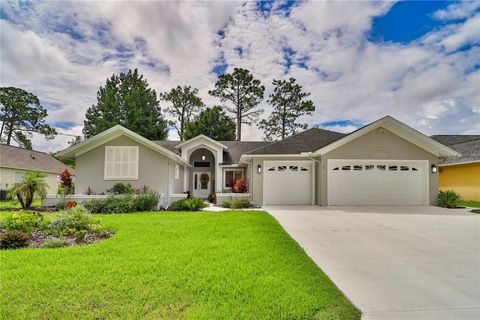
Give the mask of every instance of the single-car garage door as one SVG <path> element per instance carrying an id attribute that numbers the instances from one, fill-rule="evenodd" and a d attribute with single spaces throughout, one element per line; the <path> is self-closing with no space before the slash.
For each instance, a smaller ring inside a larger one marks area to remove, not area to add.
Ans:
<path id="1" fill-rule="evenodd" d="M 428 183 L 428 162 L 423 160 L 345 160 L 329 159 L 327 165 L 328 205 L 428 205 L 428 192 L 429 188 Z"/>
<path id="2" fill-rule="evenodd" d="M 264 201 L 264 205 L 309 205 L 313 204 L 313 162 L 309 161 L 264 161 L 263 191 Z"/>

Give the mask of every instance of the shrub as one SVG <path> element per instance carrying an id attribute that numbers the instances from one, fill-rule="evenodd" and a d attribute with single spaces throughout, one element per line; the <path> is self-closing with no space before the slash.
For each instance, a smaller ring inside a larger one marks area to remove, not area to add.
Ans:
<path id="1" fill-rule="evenodd" d="M 129 194 L 133 194 L 134 192 L 134 190 L 130 184 L 124 184 L 120 182 L 118 183 L 117 183 L 110 189 L 106 191 L 117 195 Z"/>
<path id="2" fill-rule="evenodd" d="M 14 212 L 5 219 L 4 224 L 6 229 L 10 231 L 21 231 L 27 233 L 31 233 L 35 229 L 41 226 L 43 222 L 43 217 L 41 213 L 32 212 L 24 211 L 18 211 Z"/>
<path id="3" fill-rule="evenodd" d="M 186 198 L 173 202 L 171 205 L 172 208 L 177 211 L 197 211 L 203 208 L 207 207 L 206 201 L 200 198 L 190 197 L 192 198 Z"/>
<path id="4" fill-rule="evenodd" d="M 7 196 L 18 199 L 23 209 L 29 209 L 31 206 L 35 195 L 39 196 L 43 199 L 46 195 L 50 186 L 45 181 L 46 174 L 38 172 L 29 172 L 24 175 L 22 180 L 14 185 L 12 189 L 8 192 Z"/>
<path id="5" fill-rule="evenodd" d="M 216 202 L 216 194 L 217 193 L 213 192 L 209 194 L 208 199 L 207 197 L 208 202 L 213 203 L 215 204 Z"/>
<path id="6" fill-rule="evenodd" d="M 231 204 L 232 205 L 230 201 L 224 201 L 221 205 L 222 208 L 231 208 Z"/>
<path id="7" fill-rule="evenodd" d="M 236 209 L 249 208 L 251 205 L 250 200 L 245 198 L 237 198 L 239 199 L 235 199 L 232 201 L 231 208 Z"/>
<path id="8" fill-rule="evenodd" d="M 112 195 L 104 199 L 92 199 L 84 204 L 85 208 L 89 210 L 93 213 L 104 213 L 108 214 L 115 213 L 125 213 L 147 211 L 155 210 L 159 202 L 160 196 L 154 192 L 141 194 L 137 195 L 126 194 L 124 195 Z"/>
<path id="9" fill-rule="evenodd" d="M 74 201 L 68 201 L 65 206 L 65 209 L 69 209 L 74 207 L 78 204 Z"/>
<path id="10" fill-rule="evenodd" d="M 452 190 L 448 190 L 446 191 L 441 191 L 439 192 L 438 203 L 439 206 L 449 208 L 454 208 L 458 206 L 460 201 L 462 200 L 460 196 L 455 192 Z"/>
<path id="11" fill-rule="evenodd" d="M 99 220 L 93 218 L 89 211 L 82 206 L 79 205 L 75 207 L 64 211 L 60 217 L 56 219 L 54 219 L 50 225 L 50 230 L 52 234 L 56 236 L 73 235 L 80 231 L 90 231 L 101 232 L 105 230 L 101 224 Z"/>
<path id="12" fill-rule="evenodd" d="M 46 240 L 42 246 L 44 248 L 58 248 L 68 246 L 68 241 L 60 239 L 48 239 L 50 240 Z"/>
<path id="13" fill-rule="evenodd" d="M 30 236 L 26 233 L 21 231 L 15 230 L 10 230 L 0 235 L 0 248 L 3 249 L 13 249 L 25 247 L 28 245 L 29 237 Z"/>
<path id="14" fill-rule="evenodd" d="M 247 187 L 246 182 L 244 178 L 240 178 L 236 180 L 232 188 L 234 193 L 243 193 L 247 191 Z"/>
<path id="15" fill-rule="evenodd" d="M 70 194 L 74 194 L 74 179 L 70 172 L 66 169 L 61 172 L 61 173 L 59 177 L 59 184 L 58 188 L 57 193 L 66 195 Z"/>

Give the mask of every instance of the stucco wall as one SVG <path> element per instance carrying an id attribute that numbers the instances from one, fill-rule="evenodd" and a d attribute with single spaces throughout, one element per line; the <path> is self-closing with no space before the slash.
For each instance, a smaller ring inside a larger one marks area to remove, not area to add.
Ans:
<path id="1" fill-rule="evenodd" d="M 469 164 L 446 166 L 440 168 L 439 179 L 439 189 L 444 191 L 447 190 L 453 190 L 462 196 L 464 200 L 480 201 L 480 163 L 473 163 Z"/>
<path id="2" fill-rule="evenodd" d="M 0 168 L 0 189 L 4 190 L 8 190 L 12 187 L 15 182 L 15 178 L 16 172 L 20 172 L 24 173 L 31 172 L 31 171 L 16 169 L 4 168 Z M 57 174 L 53 173 L 47 173 L 46 172 L 47 176 L 45 180 L 49 186 L 48 194 L 56 194 L 57 190 L 57 178 L 60 173 Z"/>
<path id="3" fill-rule="evenodd" d="M 193 172 L 209 172 L 212 180 L 211 183 L 211 192 L 214 191 L 217 184 L 216 170 L 216 165 L 215 158 L 213 154 L 209 149 L 204 148 L 200 148 L 191 152 L 189 156 L 189 162 L 192 166 L 189 171 L 189 191 L 193 192 Z M 210 167 L 193 167 L 193 163 L 196 161 L 203 162 L 202 157 L 205 154 L 205 161 L 210 163 Z"/>
<path id="4" fill-rule="evenodd" d="M 129 183 L 135 188 L 140 188 L 145 185 L 158 192 L 167 195 L 172 192 L 170 191 L 169 176 L 175 162 L 165 156 L 130 139 L 124 136 L 121 136 L 106 143 L 77 157 L 76 162 L 76 194 L 85 194 L 88 187 L 95 193 L 105 192 L 118 182 Z M 138 180 L 104 180 L 105 146 L 139 146 L 139 157 Z M 183 176 L 178 180 L 183 184 Z"/>
<path id="5" fill-rule="evenodd" d="M 320 187 L 317 191 L 321 205 L 327 205 L 327 159 L 382 159 L 405 160 L 429 160 L 428 169 L 433 164 L 437 165 L 438 159 L 436 156 L 422 149 L 400 137 L 386 130 L 382 132 L 378 130 L 372 130 L 372 131 L 340 147 L 335 149 L 319 158 L 321 162 L 320 167 Z M 438 187 L 438 174 L 429 173 L 429 201 L 431 205 L 437 205 Z"/>

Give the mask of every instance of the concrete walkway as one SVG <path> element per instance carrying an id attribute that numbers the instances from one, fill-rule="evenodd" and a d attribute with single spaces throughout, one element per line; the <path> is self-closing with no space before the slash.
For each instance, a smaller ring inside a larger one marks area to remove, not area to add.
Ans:
<path id="1" fill-rule="evenodd" d="M 271 213 L 322 269 L 363 313 L 363 319 L 480 319 L 480 214 L 473 214 L 464 209 L 445 209 L 433 207 L 270 207 L 265 209 Z"/>

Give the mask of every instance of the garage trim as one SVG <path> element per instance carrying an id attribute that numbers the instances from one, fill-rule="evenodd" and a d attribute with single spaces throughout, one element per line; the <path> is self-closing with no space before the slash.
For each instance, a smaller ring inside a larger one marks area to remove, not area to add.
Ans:
<path id="1" fill-rule="evenodd" d="M 310 196 L 311 200 L 311 205 L 315 205 L 315 165 L 314 161 L 310 160 L 267 160 L 263 161 L 262 184 L 263 185 L 262 189 L 263 193 L 262 198 L 262 203 L 265 207 L 266 203 L 266 178 L 267 167 L 271 165 L 278 165 L 279 163 L 284 164 L 308 164 L 311 169 L 311 184 L 310 188 L 311 194 Z"/>

